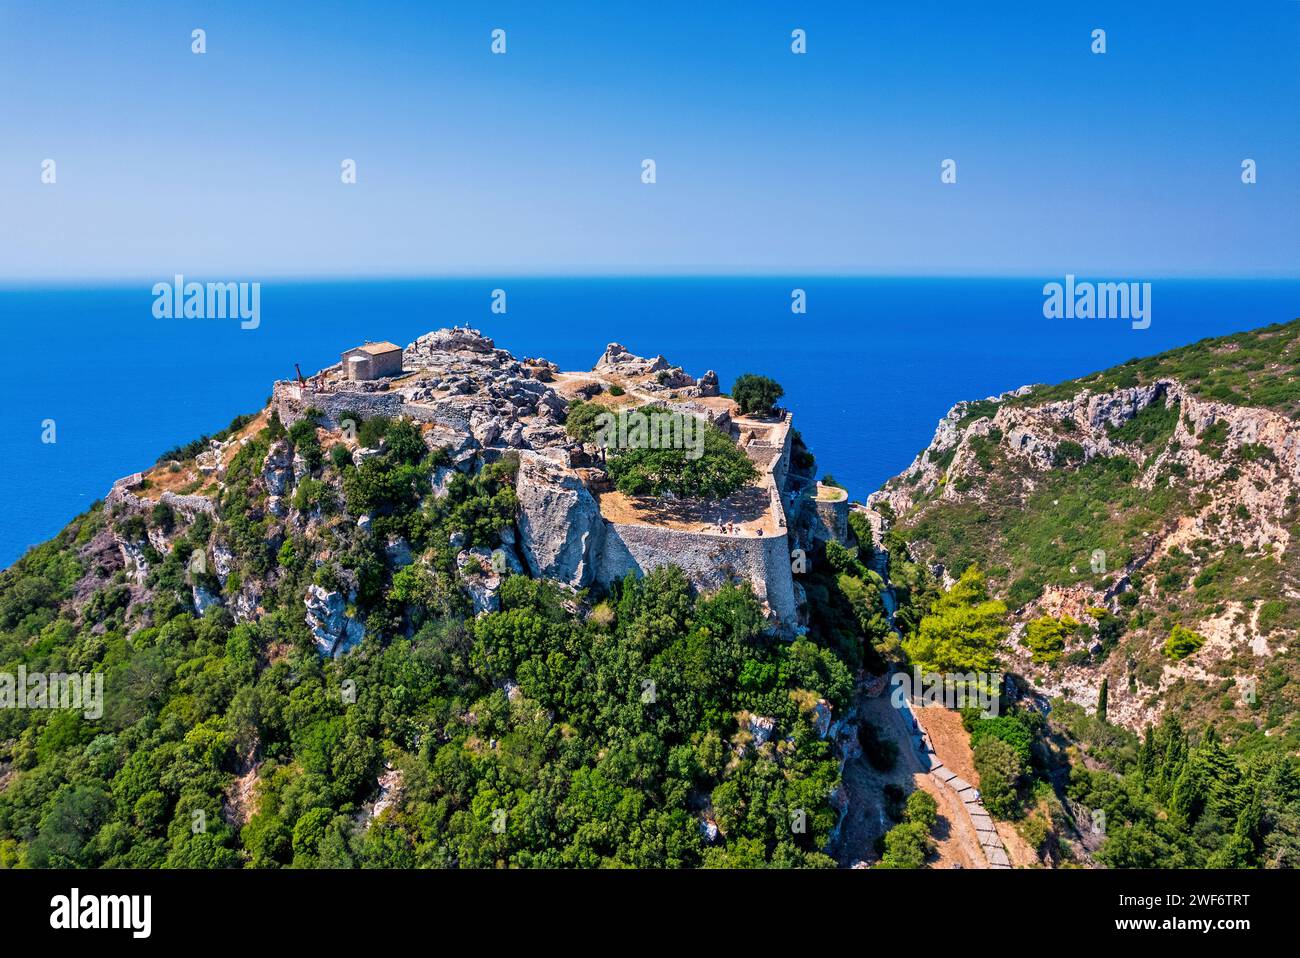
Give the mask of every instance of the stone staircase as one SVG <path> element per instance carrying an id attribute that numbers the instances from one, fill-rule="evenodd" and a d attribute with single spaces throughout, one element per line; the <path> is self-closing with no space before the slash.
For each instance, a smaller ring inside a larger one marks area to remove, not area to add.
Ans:
<path id="1" fill-rule="evenodd" d="M 930 768 L 930 774 L 941 783 L 954 790 L 962 802 L 976 830 L 982 849 L 991 869 L 1007 869 L 1011 867 L 1005 848 L 991 818 L 981 803 L 978 790 L 946 767 L 931 751 L 928 756 L 934 761 Z"/>
<path id="2" fill-rule="evenodd" d="M 912 743 L 923 765 L 937 782 L 953 790 L 961 802 L 975 829 L 989 869 L 1010 869 L 1011 865 L 1005 848 L 990 815 L 981 803 L 979 790 L 945 766 L 933 749 L 928 736 L 911 709 L 904 705 L 913 730 Z"/>

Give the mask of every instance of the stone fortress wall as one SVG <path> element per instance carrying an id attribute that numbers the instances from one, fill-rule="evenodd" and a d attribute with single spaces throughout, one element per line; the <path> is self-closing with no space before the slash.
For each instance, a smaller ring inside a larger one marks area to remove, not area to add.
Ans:
<path id="1" fill-rule="evenodd" d="M 778 422 L 761 424 L 761 437 L 754 438 L 743 448 L 763 473 L 760 482 L 767 494 L 768 513 L 759 529 L 726 534 L 708 529 L 682 529 L 641 522 L 617 522 L 605 517 L 606 530 L 601 554 L 594 568 L 596 580 L 606 584 L 622 578 L 630 571 L 643 574 L 658 566 L 671 563 L 682 567 L 698 590 L 712 592 L 731 581 L 747 580 L 758 598 L 767 603 L 778 630 L 790 636 L 797 630 L 798 610 L 792 570 L 792 544 L 784 501 L 790 450 L 791 413 L 786 412 Z M 744 438 L 752 424 L 740 418 L 734 422 Z"/>
<path id="2" fill-rule="evenodd" d="M 130 511 L 143 512 L 152 508 L 159 502 L 163 503 L 181 514 L 186 521 L 192 521 L 197 514 L 201 512 L 216 516 L 216 506 L 212 499 L 199 495 L 181 495 L 164 490 L 156 501 L 137 495 L 135 491 L 143 487 L 144 473 L 135 473 L 114 482 L 105 498 L 105 507 L 110 510 L 119 505 Z"/>
<path id="3" fill-rule="evenodd" d="M 332 429 L 338 429 L 341 421 L 350 413 L 366 418 L 381 416 L 393 418 L 407 416 L 419 422 L 432 422 L 456 428 L 466 428 L 468 424 L 463 417 L 429 404 L 408 402 L 400 393 L 341 389 L 322 391 L 287 381 L 279 381 L 273 385 L 272 406 L 285 426 L 290 426 L 305 416 L 307 408 L 320 409 L 325 424 Z"/>
<path id="4" fill-rule="evenodd" d="M 794 592 L 789 539 L 786 535 L 766 537 L 737 537 L 637 524 L 607 524 L 599 561 L 594 571 L 597 581 L 608 583 L 622 579 L 629 571 L 643 574 L 663 564 L 673 564 L 682 568 L 694 586 L 702 592 L 713 592 L 732 581 L 748 581 L 759 599 L 767 603 L 781 632 L 792 633 L 796 627 L 797 607 Z"/>
<path id="5" fill-rule="evenodd" d="M 849 528 L 848 524 L 849 504 L 847 491 L 831 486 L 826 486 L 819 482 L 802 501 L 799 526 L 801 537 L 810 543 L 833 541 L 844 543 L 848 539 Z"/>
<path id="6" fill-rule="evenodd" d="M 792 414 L 762 419 L 738 415 L 730 399 L 719 394 L 717 374 L 709 370 L 698 381 L 661 357 L 642 359 L 613 343 L 590 373 L 566 373 L 543 359 L 517 359 L 475 330 L 457 327 L 430 332 L 403 349 L 403 369 L 386 379 L 347 381 L 337 363 L 310 376 L 275 382 L 267 411 L 290 427 L 315 410 L 325 428 L 338 431 L 350 412 L 363 418 L 408 416 L 422 424 L 426 444 L 448 450 L 452 461 L 431 476 L 431 495 L 445 495 L 450 472 L 468 472 L 509 453 L 520 457 L 514 486 L 520 505 L 516 524 L 503 532 L 501 545 L 510 566 L 579 589 L 672 564 L 682 567 L 694 586 L 707 594 L 731 582 L 748 582 L 765 607 L 774 631 L 789 638 L 799 632 L 803 591 L 793 575 L 794 548 L 811 549 L 819 537 L 810 534 L 808 516 L 822 516 L 809 493 L 809 477 L 790 470 Z M 598 465 L 600 453 L 567 435 L 565 421 L 570 401 L 602 395 L 611 408 L 655 404 L 700 418 L 731 434 L 758 468 L 759 480 L 721 501 L 628 498 L 616 491 Z M 250 439 L 233 437 L 200 453 L 182 474 L 164 464 L 118 481 L 108 495 L 108 506 L 144 512 L 161 500 L 191 521 L 199 512 L 216 513 L 213 492 L 221 487 L 226 452 Z M 284 442 L 268 451 L 261 475 L 269 490 L 297 472 Z M 355 642 L 356 636 L 321 626 L 320 596 L 306 596 L 308 623 L 323 628 L 335 654 Z M 837 504 L 816 526 L 826 538 L 844 535 Z M 134 563 L 138 581 L 148 566 L 137 544 L 122 543 L 124 558 Z M 234 599 L 236 616 L 256 616 L 257 595 L 253 592 Z M 272 493 L 267 509 L 284 516 L 284 497 Z M 488 610 L 496 586 L 481 582 Z M 172 489 L 204 488 L 202 493 L 180 495 Z M 367 450 L 355 449 L 353 461 L 362 461 Z"/>
<path id="7" fill-rule="evenodd" d="M 565 374 L 606 387 L 619 381 L 637 398 L 703 418 L 734 434 L 759 470 L 766 508 L 750 500 L 750 511 L 737 523 L 675 523 L 607 508 L 600 493 L 587 487 L 562 450 L 526 443 L 520 451 L 525 462 L 517 488 L 521 499 L 519 552 L 533 574 L 554 578 L 576 587 L 619 580 L 630 572 L 640 575 L 668 562 L 682 567 L 696 588 L 709 593 L 732 581 L 747 581 L 768 608 L 773 624 L 781 634 L 793 635 L 798 629 L 798 591 L 792 573 L 792 548 L 810 548 L 819 539 L 843 537 L 846 524 L 840 516 L 822 515 L 823 506 L 810 507 L 810 497 L 801 489 L 790 489 L 791 413 L 769 420 L 733 416 L 728 402 L 717 398 L 716 374 L 708 373 L 698 383 L 662 359 L 644 360 L 613 344 L 589 374 Z M 304 381 L 279 381 L 274 384 L 271 407 L 287 427 L 303 418 L 309 408 L 319 410 L 326 426 L 337 429 L 348 412 L 365 418 L 406 416 L 460 433 L 472 430 L 466 414 L 455 403 L 464 397 L 412 393 L 411 374 L 431 364 L 415 343 L 407 347 L 407 377 L 365 386 L 344 380 L 338 363 Z M 430 334 L 436 347 L 470 351 L 470 359 L 497 357 L 503 364 L 519 364 L 475 331 L 453 330 Z M 487 458 L 502 442 L 474 429 L 478 454 Z M 511 381 L 505 386 L 510 394 L 531 384 Z M 675 388 L 684 401 L 671 398 Z"/>

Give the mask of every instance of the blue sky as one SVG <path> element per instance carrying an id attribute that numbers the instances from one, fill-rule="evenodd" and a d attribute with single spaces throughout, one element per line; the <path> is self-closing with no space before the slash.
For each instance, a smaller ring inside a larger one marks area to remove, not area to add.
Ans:
<path id="1" fill-rule="evenodd" d="M 1217 3 L 645 3 L 131 3 L 127 2 L 0 3 L 0 280 L 161 277 L 173 275 L 251 280 L 287 276 L 640 273 L 1095 274 L 1130 277 L 1300 275 L 1300 1 L 1257 0 Z M 507 30 L 508 54 L 490 54 L 490 31 Z M 790 53 L 791 29 L 807 30 L 808 54 Z M 340 184 L 342 159 L 358 162 L 358 184 Z M 1240 162 L 1257 160 L 1259 183 L 1242 185 Z M 958 183 L 940 184 L 940 162 L 957 160 Z M 1107 30 L 1107 54 L 1090 53 L 1090 31 Z M 656 159 L 658 183 L 641 184 L 640 162 Z M 207 30 L 207 54 L 190 53 L 193 28 Z M 57 184 L 39 182 L 43 159 L 57 161 Z"/>

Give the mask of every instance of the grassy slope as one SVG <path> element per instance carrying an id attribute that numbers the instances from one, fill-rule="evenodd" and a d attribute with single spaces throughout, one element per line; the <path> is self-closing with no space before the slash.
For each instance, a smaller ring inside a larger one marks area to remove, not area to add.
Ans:
<path id="1" fill-rule="evenodd" d="M 1294 417 L 1300 410 L 1300 318 L 1291 322 L 1205 340 L 1142 359 L 1132 359 L 1116 367 L 1052 386 L 1038 386 L 1029 394 L 1011 401 L 1022 406 L 1070 398 L 1085 387 L 1097 392 L 1149 383 L 1164 378 L 1178 379 L 1199 397 L 1238 405 L 1266 408 Z"/>
<path id="2" fill-rule="evenodd" d="M 1128 459 L 1099 459 L 1037 473 L 990 440 L 974 440 L 975 453 L 947 478 L 960 490 L 983 489 L 983 501 L 940 501 L 941 485 L 896 524 L 916 553 L 941 563 L 955 575 L 973 561 L 988 571 L 991 587 L 1016 607 L 1032 600 L 1046 587 L 1080 585 L 1103 590 L 1113 582 L 1113 571 L 1148 551 L 1153 540 L 1204 501 L 1206 489 L 1163 475 L 1151 491 L 1135 485 L 1143 466 Z M 1221 614 L 1231 600 L 1261 613 L 1260 623 L 1274 646 L 1300 623 L 1300 604 L 1287 584 L 1300 581 L 1300 549 L 1294 545 L 1280 558 L 1198 540 L 1184 550 L 1151 561 L 1134 577 L 1135 593 L 1120 604 L 1127 632 L 1121 646 L 1131 681 L 1154 696 L 1163 663 L 1158 642 L 1176 624 L 1190 625 Z M 1053 386 L 1041 386 L 1008 402 L 1024 408 L 1071 398 L 1085 388 L 1097 392 L 1175 378 L 1202 398 L 1274 410 L 1293 418 L 1300 412 L 1300 325 L 1300 321 L 1208 340 Z M 1176 687 L 1167 697 L 1204 713 L 1210 708 L 1227 712 L 1231 676 L 1255 672 L 1270 686 L 1299 671 L 1285 652 L 1262 661 L 1245 648 L 1212 670 L 1223 680 L 1205 687 Z M 1110 434 L 1113 439 L 1140 444 L 1149 462 L 1168 446 L 1179 413 L 1176 409 L 1149 409 Z M 1264 726 L 1283 721 L 1297 703 L 1270 695 Z M 1091 552 L 1106 549 L 1111 575 L 1099 578 L 1089 567 Z M 1300 541 L 1300 517 L 1293 505 L 1289 519 L 1293 542 Z M 994 403 L 967 413 L 965 423 L 997 411 Z"/>

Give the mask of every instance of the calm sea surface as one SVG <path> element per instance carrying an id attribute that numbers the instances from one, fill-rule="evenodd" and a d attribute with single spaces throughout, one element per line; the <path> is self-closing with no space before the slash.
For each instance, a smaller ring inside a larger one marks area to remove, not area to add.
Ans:
<path id="1" fill-rule="evenodd" d="M 108 287 L 0 288 L 0 327 L 5 331 L 5 369 L 0 382 L 0 566 L 5 566 L 106 493 L 112 480 L 151 464 L 163 450 L 225 426 L 234 415 L 261 407 L 275 379 L 292 377 L 297 362 L 308 375 L 364 339 L 406 342 L 440 326 L 475 325 L 517 356 L 544 356 L 566 368 L 590 368 L 612 340 L 641 355 L 662 354 L 694 375 L 715 368 L 725 390 L 742 371 L 762 372 L 782 382 L 797 425 L 817 457 L 819 473 L 830 472 L 859 499 L 906 466 L 951 404 L 1032 383 L 1057 381 L 1196 340 L 1300 317 L 1300 281 L 1153 281 L 1151 327 L 1138 331 L 1122 320 L 1044 320 L 1042 285 L 1061 276 L 1030 279 L 645 278 L 383 281 L 262 284 L 260 327 L 243 331 L 236 320 L 155 320 L 149 281 Z M 806 290 L 808 313 L 790 313 L 791 289 Z M 490 311 L 492 289 L 506 289 L 508 313 Z M 57 442 L 41 442 L 45 420 L 54 420 Z"/>

